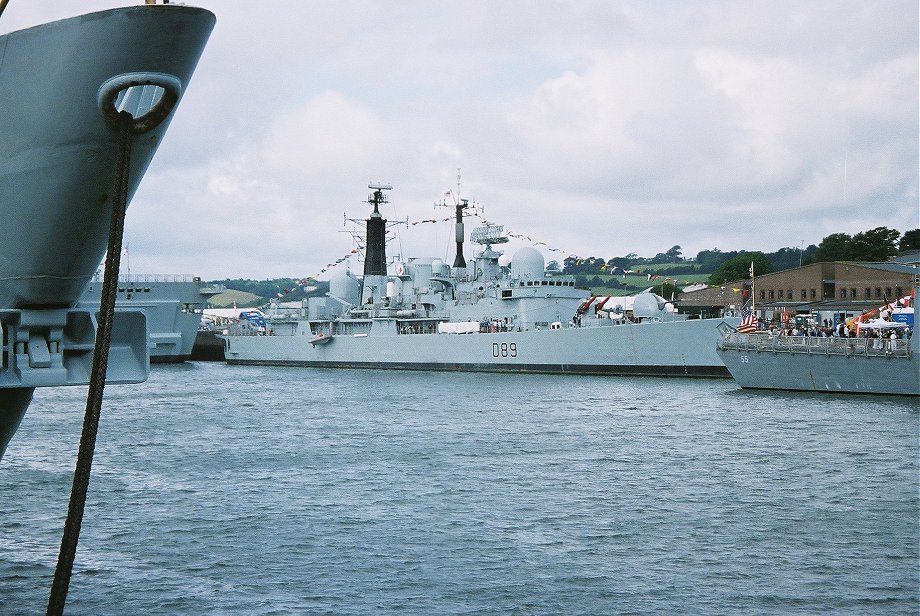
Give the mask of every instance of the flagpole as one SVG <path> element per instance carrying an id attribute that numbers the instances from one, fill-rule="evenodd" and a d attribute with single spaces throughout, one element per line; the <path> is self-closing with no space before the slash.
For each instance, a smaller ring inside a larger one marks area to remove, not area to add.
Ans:
<path id="1" fill-rule="evenodd" d="M 754 316 L 755 324 L 759 322 L 756 316 L 755 303 L 754 275 L 754 263 L 752 260 L 750 269 L 751 281 L 751 311 Z"/>

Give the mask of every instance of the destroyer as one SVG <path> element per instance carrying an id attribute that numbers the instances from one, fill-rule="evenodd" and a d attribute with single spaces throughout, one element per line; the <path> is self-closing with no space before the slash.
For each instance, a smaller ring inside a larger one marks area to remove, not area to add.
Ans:
<path id="1" fill-rule="evenodd" d="M 916 332 L 908 339 L 789 336 L 773 336 L 766 333 L 751 333 L 729 332 L 719 341 L 718 352 L 735 381 L 743 388 L 800 391 L 883 394 L 920 396 L 920 336 Z M 914 303 L 920 287 L 915 280 Z"/>
<path id="2" fill-rule="evenodd" d="M 366 222 L 366 253 L 362 280 L 347 273 L 331 279 L 328 297 L 308 299 L 308 305 L 290 314 L 269 314 L 264 327 L 239 327 L 224 337 L 227 363 L 350 368 L 392 368 L 426 370 L 723 377 L 730 376 L 714 350 L 722 331 L 738 323 L 738 319 L 687 319 L 658 296 L 647 292 L 634 298 L 631 318 L 613 319 L 579 288 L 571 276 L 546 276 L 542 254 L 525 246 L 514 254 L 509 267 L 499 266 L 500 252 L 492 248 L 508 240 L 500 227 L 489 225 L 473 230 L 470 240 L 483 248 L 468 265 L 463 254 L 465 200 L 456 204 L 456 256 L 452 267 L 433 257 L 387 263 L 385 248 L 386 223 L 378 209 L 390 187 L 370 185 L 373 212 Z"/>
<path id="3" fill-rule="evenodd" d="M 203 9 L 170 5 L 114 9 L 57 21 L 0 36 L 0 204 L 5 222 L 0 228 L 0 325 L 3 333 L 0 351 L 0 456 L 18 426 L 30 402 L 35 387 L 88 383 L 96 331 L 95 313 L 75 306 L 106 252 L 108 224 L 113 208 L 119 134 L 114 125 L 120 111 L 128 111 L 133 117 L 127 196 L 133 195 L 150 162 L 192 74 L 215 23 L 215 15 Z M 138 382 L 145 379 L 149 369 L 145 318 L 139 312 L 121 312 L 114 323 L 107 382 Z"/>

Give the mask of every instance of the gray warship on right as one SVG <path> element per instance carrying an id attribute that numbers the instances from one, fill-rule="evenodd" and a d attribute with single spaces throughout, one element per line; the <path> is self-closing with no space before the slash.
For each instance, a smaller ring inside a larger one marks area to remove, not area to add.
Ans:
<path id="1" fill-rule="evenodd" d="M 718 342 L 718 353 L 740 388 L 751 389 L 920 396 L 920 336 L 915 333 L 908 339 L 896 338 L 777 336 L 762 331 L 749 333 L 730 331 Z M 916 316 L 916 299 L 920 294 L 920 277 L 914 276 L 914 313 Z"/>
<path id="2" fill-rule="evenodd" d="M 611 319 L 585 291 L 576 288 L 574 276 L 546 275 L 543 256 L 532 247 L 517 249 L 507 268 L 498 264 L 501 253 L 492 248 L 507 241 L 501 227 L 487 224 L 472 231 L 470 240 L 483 248 L 468 265 L 463 254 L 465 235 L 463 217 L 467 202 L 456 203 L 456 257 L 451 267 L 436 257 L 386 261 L 386 221 L 378 211 L 390 186 L 370 185 L 373 212 L 366 221 L 366 251 L 362 280 L 347 272 L 331 278 L 328 296 L 310 298 L 300 308 L 284 313 L 269 314 L 265 324 L 254 328 L 245 319 L 224 334 L 226 363 L 241 364 L 350 368 L 388 368 L 420 370 L 709 377 L 730 376 L 715 350 L 721 334 L 737 325 L 741 318 L 692 319 L 675 311 L 661 296 L 645 292 L 634 297 L 631 318 Z"/>

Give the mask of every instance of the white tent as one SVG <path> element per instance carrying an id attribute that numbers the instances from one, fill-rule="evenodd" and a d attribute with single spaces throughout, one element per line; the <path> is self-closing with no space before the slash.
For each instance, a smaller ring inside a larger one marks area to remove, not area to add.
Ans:
<path id="1" fill-rule="evenodd" d="M 900 329 L 908 327 L 906 323 L 894 321 L 888 321 L 881 319 L 875 319 L 859 324 L 859 328 L 880 329 Z"/>

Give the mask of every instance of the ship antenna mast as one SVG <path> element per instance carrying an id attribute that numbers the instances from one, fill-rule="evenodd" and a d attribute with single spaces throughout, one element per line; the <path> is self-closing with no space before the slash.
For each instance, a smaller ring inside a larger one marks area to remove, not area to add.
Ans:
<path id="1" fill-rule="evenodd" d="M 371 183 L 367 186 L 373 191 L 367 198 L 366 203 L 373 205 L 374 209 L 368 219 L 350 218 L 347 213 L 343 213 L 343 224 L 346 228 L 346 232 L 351 236 L 360 256 L 367 259 L 368 237 L 367 223 L 371 220 L 382 220 L 382 215 L 379 210 L 380 205 L 388 203 L 388 197 L 383 191 L 393 190 L 390 184 Z M 391 221 L 383 220 L 384 238 L 386 244 L 395 238 L 395 234 L 391 233 L 390 228 L 401 225 L 408 226 L 408 217 L 404 220 Z M 380 223 L 370 223 L 377 228 Z M 360 226 L 364 224 L 364 230 L 359 230 Z"/>
<path id="2" fill-rule="evenodd" d="M 467 266 L 463 253 L 463 247 L 465 234 L 465 230 L 463 220 L 463 213 L 465 209 L 472 208 L 481 209 L 475 201 L 471 204 L 468 199 L 461 198 L 461 169 L 457 167 L 457 192 L 455 196 L 450 190 L 443 197 L 451 196 L 455 210 L 455 229 L 456 255 L 453 264 L 453 268 L 461 268 L 465 269 Z M 435 207 L 451 207 L 442 196 L 441 202 L 435 202 Z"/>

